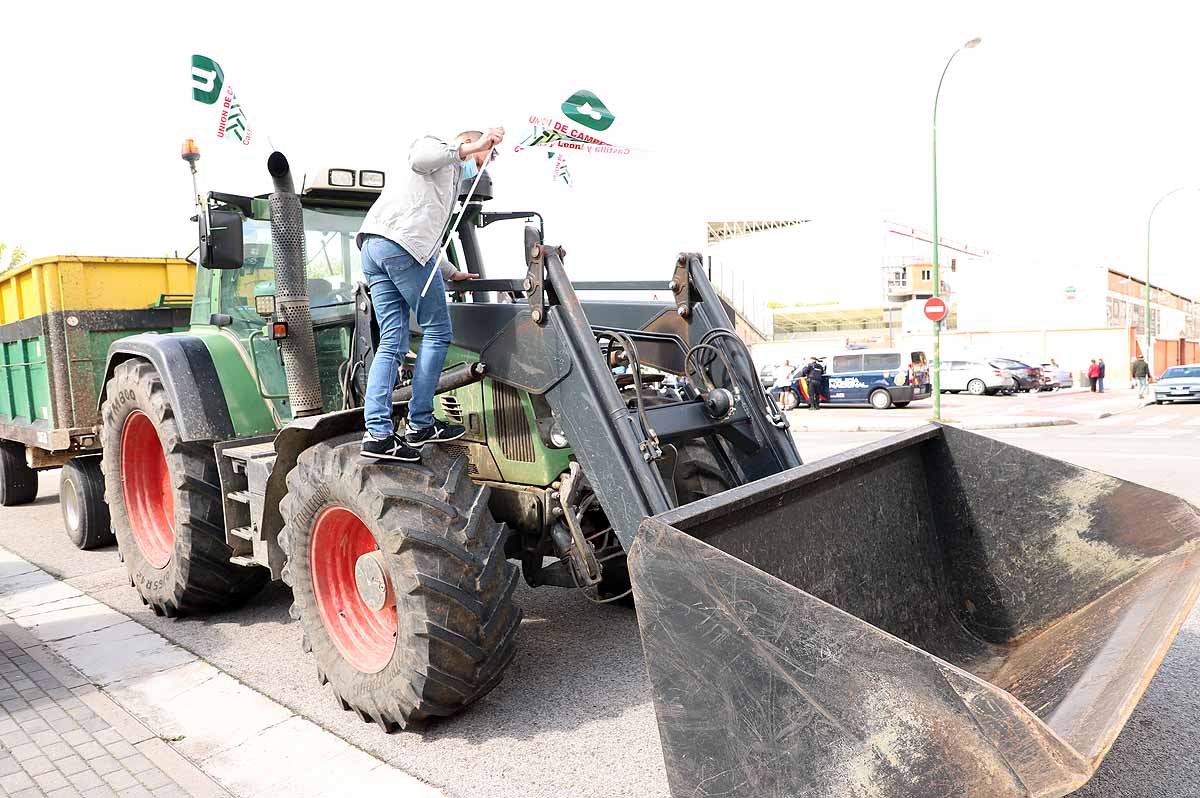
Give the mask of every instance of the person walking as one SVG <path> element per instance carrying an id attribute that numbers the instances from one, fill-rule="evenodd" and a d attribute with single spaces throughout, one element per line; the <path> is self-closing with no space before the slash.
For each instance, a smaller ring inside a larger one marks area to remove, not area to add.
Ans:
<path id="1" fill-rule="evenodd" d="M 1138 355 L 1133 363 L 1131 367 L 1131 375 L 1136 382 L 1137 386 L 1139 399 L 1145 399 L 1148 390 L 1150 371 L 1149 366 L 1142 355 Z"/>
<path id="2" fill-rule="evenodd" d="M 1097 392 L 1097 385 L 1100 372 L 1099 367 L 1095 359 L 1092 359 L 1089 367 L 1087 373 L 1090 385 L 1091 392 Z"/>
<path id="3" fill-rule="evenodd" d="M 360 449 L 365 458 L 419 463 L 422 445 L 456 440 L 465 434 L 465 427 L 434 419 L 433 397 L 452 334 L 443 279 L 462 280 L 478 276 L 457 270 L 441 251 L 441 239 L 458 196 L 460 181 L 473 178 L 486 163 L 493 147 L 502 142 L 505 130 L 501 126 L 487 131 L 464 131 L 448 143 L 429 135 L 410 145 L 408 170 L 389 173 L 388 183 L 365 217 L 356 238 L 381 337 L 368 374 L 364 408 L 366 430 Z M 392 396 L 400 365 L 407 353 L 410 312 L 415 312 L 422 338 L 414 369 L 406 425 L 402 435 L 394 429 Z"/>
<path id="4" fill-rule="evenodd" d="M 823 379 L 825 370 L 820 358 L 814 357 L 801 371 L 800 378 L 805 380 L 808 391 L 809 410 L 819 410 Z"/>
<path id="5" fill-rule="evenodd" d="M 1097 363 L 1098 367 L 1098 379 L 1097 384 L 1099 393 L 1104 393 L 1104 382 L 1106 371 L 1105 364 L 1103 358 L 1099 358 Z"/>

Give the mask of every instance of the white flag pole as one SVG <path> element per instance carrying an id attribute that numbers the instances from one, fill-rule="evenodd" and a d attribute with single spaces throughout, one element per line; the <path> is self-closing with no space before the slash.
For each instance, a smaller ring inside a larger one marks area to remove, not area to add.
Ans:
<path id="1" fill-rule="evenodd" d="M 464 214 L 467 207 L 472 199 L 485 168 L 487 167 L 495 151 L 495 145 L 489 149 L 484 165 L 480 166 L 466 198 L 463 202 L 457 218 L 449 229 L 449 234 L 439 253 L 438 257 L 421 293 L 423 299 L 432 283 L 433 276 L 438 272 L 441 260 L 445 256 L 453 235 Z"/>

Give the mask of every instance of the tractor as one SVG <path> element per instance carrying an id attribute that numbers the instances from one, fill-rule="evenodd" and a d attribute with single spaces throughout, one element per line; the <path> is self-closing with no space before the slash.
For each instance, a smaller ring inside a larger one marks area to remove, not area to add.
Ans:
<path id="1" fill-rule="evenodd" d="M 448 236 L 454 261 L 481 277 L 451 287 L 454 338 L 437 388 L 436 413 L 468 429 L 461 441 L 426 449 L 419 465 L 382 464 L 360 456 L 365 382 L 379 335 L 353 241 L 362 218 L 391 175 L 376 170 L 324 169 L 297 192 L 287 158 L 276 151 L 267 162 L 273 191 L 252 197 L 210 191 L 197 215 L 200 243 L 191 324 L 186 332 L 134 335 L 111 344 L 101 402 L 104 485 L 115 534 L 132 585 L 156 615 L 202 614 L 236 606 L 275 578 L 290 585 L 306 651 L 343 708 L 388 731 L 459 713 L 497 686 L 517 647 L 522 617 L 513 595 L 518 582 L 581 591 L 594 601 L 631 605 L 638 616 L 673 795 L 1065 795 L 1087 779 L 1128 717 L 1197 595 L 1199 514 L 1182 500 L 946 426 L 933 424 L 814 464 L 803 465 L 785 415 L 764 392 L 747 349 L 696 253 L 682 253 L 655 281 L 571 282 L 562 248 L 545 242 L 539 212 L 485 210 L 494 188 L 486 171 Z M 491 224 L 524 220 L 523 279 L 489 279 L 476 231 Z M 584 301 L 589 290 L 667 293 L 669 301 Z M 392 399 L 401 417 L 412 388 L 402 367 Z"/>

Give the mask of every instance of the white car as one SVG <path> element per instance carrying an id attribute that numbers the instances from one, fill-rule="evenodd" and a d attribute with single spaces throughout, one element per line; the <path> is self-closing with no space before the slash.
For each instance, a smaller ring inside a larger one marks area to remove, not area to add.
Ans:
<path id="1" fill-rule="evenodd" d="M 1011 373 L 1005 369 L 995 367 L 986 361 L 957 359 L 941 361 L 940 389 L 944 392 L 956 393 L 964 391 L 974 395 L 992 394 L 1011 388 L 1013 380 Z"/>
<path id="2" fill-rule="evenodd" d="M 1169 401 L 1200 400 L 1200 364 L 1189 364 L 1167 368 L 1154 384 L 1154 399 L 1157 405 Z"/>
<path id="3" fill-rule="evenodd" d="M 1062 388 L 1072 388 L 1074 383 L 1071 371 L 1060 367 L 1050 363 L 1041 363 L 1042 377 L 1042 389 L 1050 391 Z"/>

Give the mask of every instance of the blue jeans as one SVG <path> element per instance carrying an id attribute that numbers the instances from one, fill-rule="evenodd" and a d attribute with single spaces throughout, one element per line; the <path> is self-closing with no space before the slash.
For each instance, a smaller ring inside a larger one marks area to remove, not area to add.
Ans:
<path id="1" fill-rule="evenodd" d="M 442 369 L 452 333 L 443 281 L 437 269 L 437 254 L 423 266 L 399 245 L 383 237 L 372 235 L 365 239 L 361 255 L 363 269 L 371 294 L 374 311 L 380 330 L 380 339 L 368 376 L 364 413 L 367 431 L 375 438 L 382 439 L 393 433 L 391 396 L 396 384 L 398 369 L 408 349 L 410 311 L 415 310 L 422 337 L 413 375 L 413 389 L 408 414 L 408 424 L 416 429 L 433 425 L 433 394 Z M 435 274 L 424 297 L 420 296 L 432 269 Z"/>

